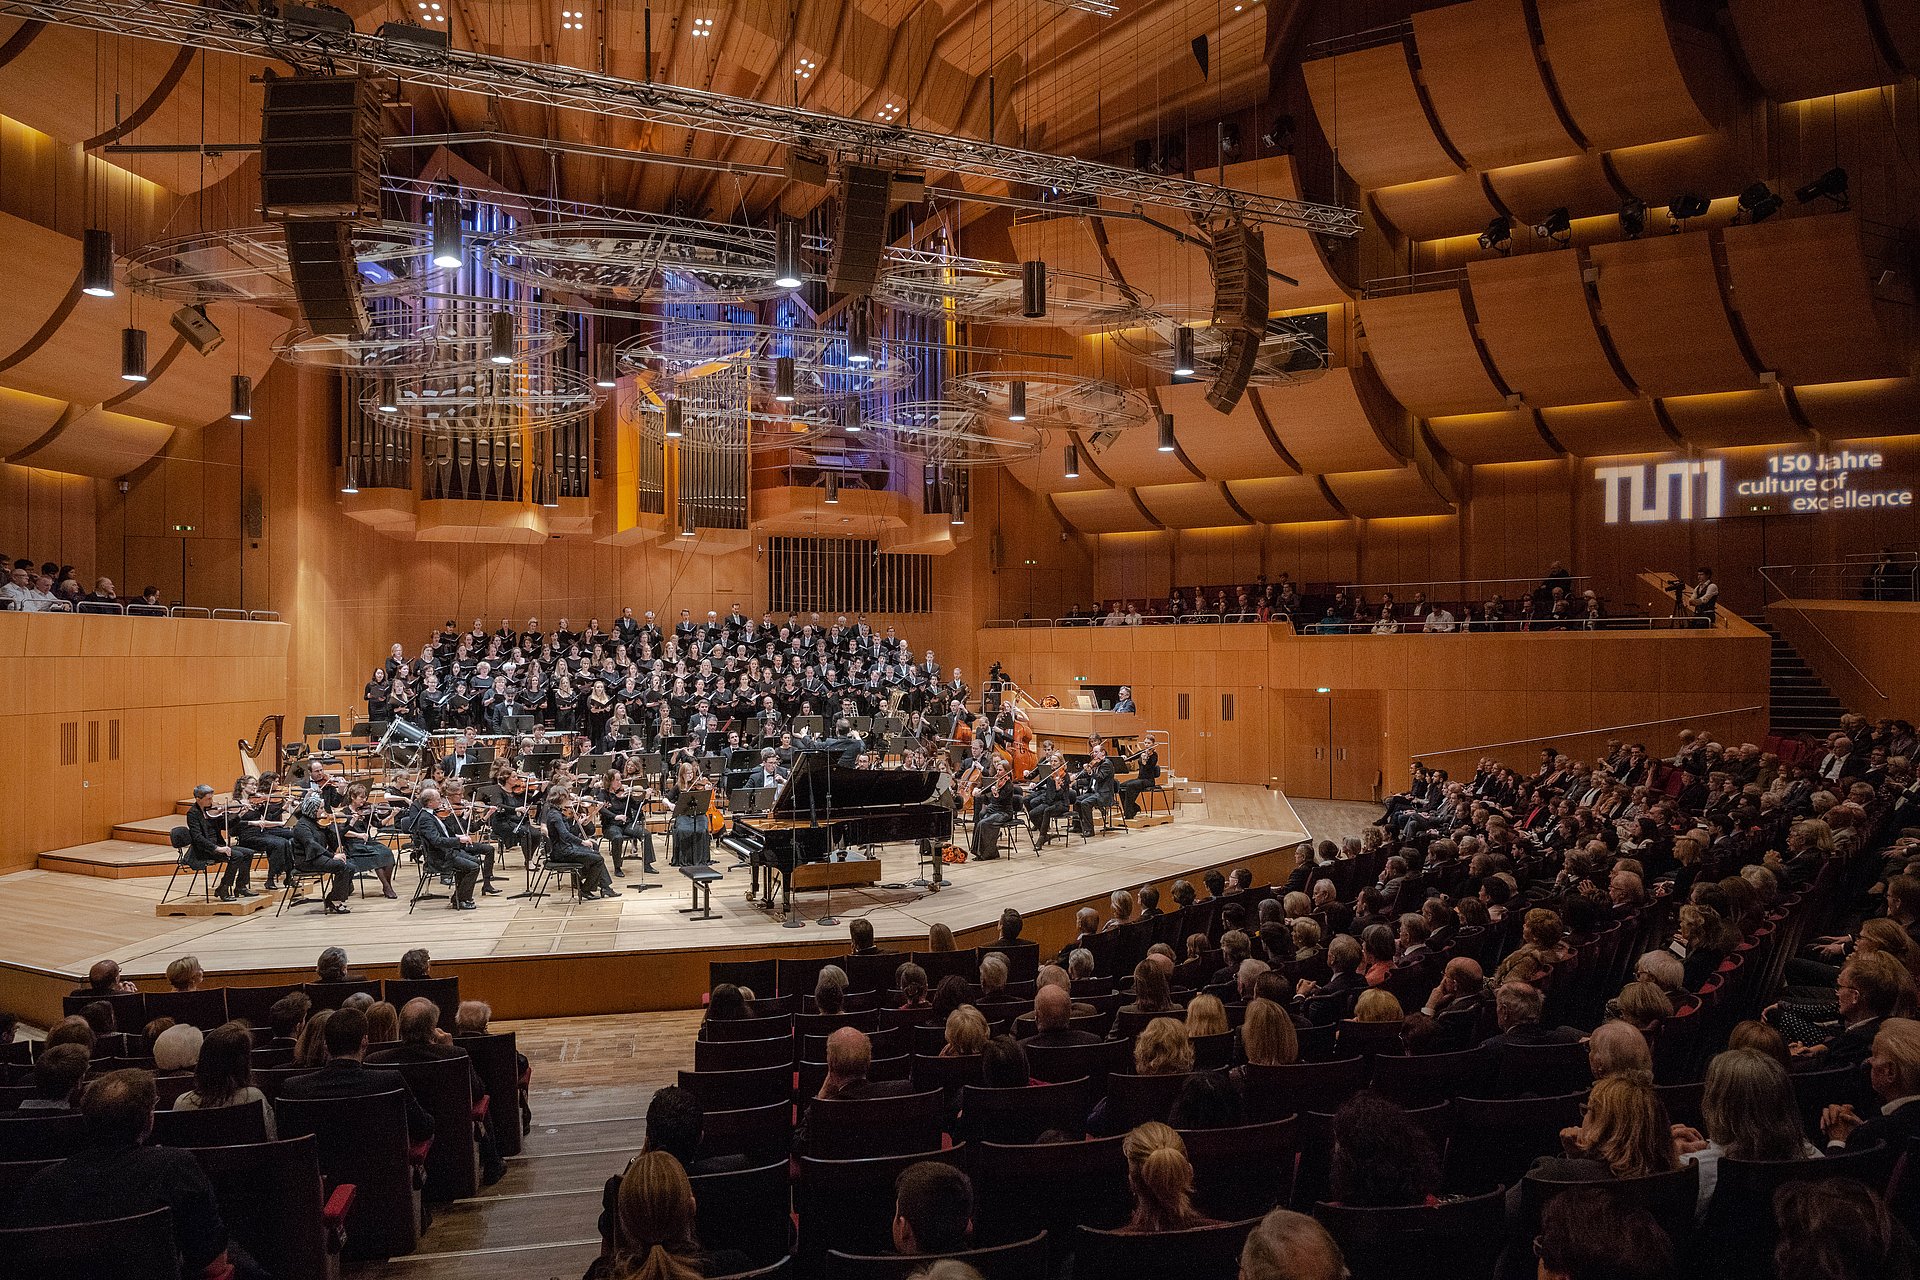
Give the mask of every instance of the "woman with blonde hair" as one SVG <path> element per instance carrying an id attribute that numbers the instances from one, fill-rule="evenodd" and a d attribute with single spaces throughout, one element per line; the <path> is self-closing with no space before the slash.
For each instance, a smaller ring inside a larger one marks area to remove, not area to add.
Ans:
<path id="1" fill-rule="evenodd" d="M 696 1232 L 696 1205 L 688 1175 L 675 1157 L 663 1151 L 647 1151 L 634 1158 L 621 1178 L 616 1195 L 611 1248 L 588 1269 L 587 1280 L 701 1280 L 702 1276 L 731 1274 L 747 1269 L 750 1261 L 735 1251 L 707 1254 L 701 1248 Z"/>
<path id="2" fill-rule="evenodd" d="M 951 927 L 943 923 L 935 923 L 929 927 L 928 944 L 928 952 L 951 952 L 956 950 L 956 943 Z"/>
<path id="3" fill-rule="evenodd" d="M 396 1042 L 400 1039 L 400 1025 L 398 1011 L 391 1002 L 379 1001 L 370 1006 L 366 1012 L 369 1044 L 380 1044 Z"/>
<path id="4" fill-rule="evenodd" d="M 1362 993 L 1355 1004 L 1353 1018 L 1355 1022 L 1372 1023 L 1386 1022 L 1400 1023 L 1405 1015 L 1398 999 L 1390 992 L 1382 988 L 1372 988 Z"/>
<path id="5" fill-rule="evenodd" d="M 332 1010 L 320 1010 L 311 1013 L 302 1027 L 294 1049 L 292 1066 L 317 1068 L 326 1065 L 326 1052 L 324 1034 L 325 1027 L 332 1014 Z"/>
<path id="6" fill-rule="evenodd" d="M 983 1052 L 989 1038 L 989 1025 L 983 1013 L 975 1006 L 968 1004 L 955 1009 L 947 1018 L 945 1024 L 945 1042 L 939 1057 L 975 1057 Z"/>
<path id="7" fill-rule="evenodd" d="M 1702 1108 L 1705 1133 L 1681 1124 L 1672 1129 L 1680 1152 L 1693 1156 L 1700 1166 L 1698 1213 L 1704 1215 L 1717 1183 L 1717 1166 L 1721 1157 L 1770 1162 L 1820 1158 L 1820 1150 L 1808 1142 L 1801 1123 L 1800 1110 L 1787 1070 L 1778 1060 L 1755 1048 L 1725 1050 L 1712 1059 L 1707 1073 Z"/>
<path id="8" fill-rule="evenodd" d="M 1141 1075 L 1172 1075 L 1192 1072 L 1194 1063 L 1194 1054 L 1188 1032 L 1179 1020 L 1172 1018 L 1155 1018 L 1135 1038 L 1134 1051 L 1135 1073 Z"/>
<path id="9" fill-rule="evenodd" d="M 1204 993 L 1193 998 L 1187 1005 L 1185 1023 L 1189 1038 L 1204 1036 L 1222 1035 L 1231 1031 L 1223 1003 L 1217 996 Z"/>
<path id="10" fill-rule="evenodd" d="M 1272 1000 L 1258 998 L 1248 1004 L 1241 1031 L 1241 1044 L 1247 1063 L 1259 1066 L 1278 1066 L 1291 1065 L 1299 1060 L 1299 1047 L 1296 1029 L 1290 1016 L 1282 1006 Z"/>
<path id="11" fill-rule="evenodd" d="M 1134 1199 L 1134 1209 L 1122 1232 L 1131 1234 L 1167 1232 L 1214 1225 L 1213 1220 L 1198 1212 L 1192 1204 L 1194 1172 L 1180 1135 L 1168 1125 L 1156 1121 L 1143 1124 L 1127 1134 L 1121 1147 L 1127 1162 L 1129 1183 Z"/>
<path id="12" fill-rule="evenodd" d="M 1119 927 L 1130 922 L 1134 911 L 1134 897 L 1128 890 L 1115 890 L 1110 897 L 1109 902 L 1111 917 L 1102 928 L 1102 932 Z"/>
<path id="13" fill-rule="evenodd" d="M 1531 1171 L 1555 1181 L 1634 1178 L 1679 1168 L 1679 1156 L 1672 1126 L 1651 1082 L 1636 1072 L 1608 1076 L 1593 1085 L 1582 1124 L 1562 1130 L 1563 1156 L 1536 1159 Z"/>
<path id="14" fill-rule="evenodd" d="M 1635 980 L 1625 984 L 1607 1011 L 1609 1016 L 1629 1023 L 1643 1034 L 1674 1015 L 1673 1002 L 1658 985 L 1652 982 Z"/>

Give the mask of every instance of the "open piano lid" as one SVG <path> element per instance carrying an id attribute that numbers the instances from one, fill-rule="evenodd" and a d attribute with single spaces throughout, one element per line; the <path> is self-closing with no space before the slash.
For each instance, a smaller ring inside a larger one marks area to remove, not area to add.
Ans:
<path id="1" fill-rule="evenodd" d="M 791 774 L 774 799 L 770 817 L 806 820 L 816 815 L 823 819 L 871 809 L 931 804 L 940 775 L 936 771 L 863 769 L 847 768 L 834 763 L 830 751 L 808 751 L 796 756 Z"/>

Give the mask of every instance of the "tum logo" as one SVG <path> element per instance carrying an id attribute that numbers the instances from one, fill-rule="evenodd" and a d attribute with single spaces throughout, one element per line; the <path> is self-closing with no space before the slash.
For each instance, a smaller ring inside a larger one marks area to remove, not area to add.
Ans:
<path id="1" fill-rule="evenodd" d="M 1599 467 L 1594 475 L 1604 489 L 1604 523 L 1642 523 L 1719 518 L 1723 513 L 1723 463 L 1720 459 Z"/>

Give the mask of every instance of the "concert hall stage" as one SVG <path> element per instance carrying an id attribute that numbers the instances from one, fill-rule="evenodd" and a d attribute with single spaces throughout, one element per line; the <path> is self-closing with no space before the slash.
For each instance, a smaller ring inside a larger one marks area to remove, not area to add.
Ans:
<path id="1" fill-rule="evenodd" d="M 1104 917 L 1110 891 L 1197 877 L 1212 867 L 1250 866 L 1264 883 L 1284 877 L 1307 830 L 1284 797 L 1255 787 L 1208 787 L 1170 823 L 1049 847 L 1038 857 L 1024 841 L 1012 859 L 949 866 L 942 892 L 876 886 L 833 894 L 837 926 L 815 924 L 828 908 L 824 893 L 796 894 L 795 913 L 805 927 L 784 929 L 776 916 L 746 902 L 747 871 L 734 869 L 713 886 L 714 920 L 693 922 L 679 912 L 690 905 L 690 883 L 663 863 L 653 889 L 611 902 L 528 901 L 484 896 L 477 911 L 457 913 L 438 900 L 406 910 L 416 871 L 405 861 L 395 872 L 399 901 L 355 896 L 348 916 L 324 916 L 314 904 L 277 916 L 270 910 L 246 917 L 155 918 L 166 876 L 94 874 L 38 869 L 0 876 L 0 984 L 8 1006 L 31 1016 L 58 1015 L 58 1000 L 97 959 L 112 957 L 143 987 L 164 988 L 164 966 L 179 954 L 196 954 L 213 982 L 276 983 L 308 977 L 320 949 L 345 946 L 355 973 L 393 977 L 400 954 L 417 945 L 430 949 L 437 973 L 461 976 L 463 995 L 487 999 L 498 1017 L 560 1016 L 695 1007 L 705 990 L 708 960 L 845 954 L 849 919 L 867 915 L 887 949 L 924 949 L 929 925 L 947 923 L 965 947 L 992 940 L 1000 910 L 1013 905 L 1026 916 L 1025 935 L 1052 952 L 1072 937 L 1074 909 L 1094 904 Z M 883 882 L 898 885 L 918 875 L 911 844 L 883 850 Z M 511 893 L 525 886 L 516 851 L 505 888 Z M 627 886 L 637 883 L 637 860 L 629 858 Z"/>

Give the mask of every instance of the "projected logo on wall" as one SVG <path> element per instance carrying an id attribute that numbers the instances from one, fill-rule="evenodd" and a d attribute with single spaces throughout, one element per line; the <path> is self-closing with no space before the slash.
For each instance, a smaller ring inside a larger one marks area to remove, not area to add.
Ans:
<path id="1" fill-rule="evenodd" d="M 1842 451 L 1832 453 L 1786 452 L 1739 457 L 1737 471 L 1733 459 L 1721 458 L 1600 466 L 1593 473 L 1603 492 L 1603 521 L 1608 524 L 1717 519 L 1729 515 L 1808 514 L 1911 508 L 1915 500 L 1911 489 L 1874 489 L 1873 482 L 1886 463 L 1882 453 Z"/>

